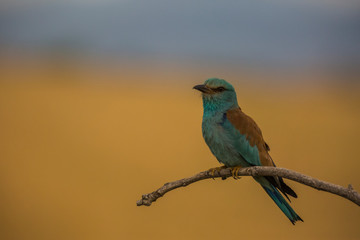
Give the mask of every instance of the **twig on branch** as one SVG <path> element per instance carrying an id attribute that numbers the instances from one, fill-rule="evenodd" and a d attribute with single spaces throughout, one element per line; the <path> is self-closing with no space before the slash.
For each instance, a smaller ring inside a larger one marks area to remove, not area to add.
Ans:
<path id="1" fill-rule="evenodd" d="M 347 188 L 327 182 L 319 180 L 303 174 L 290 170 L 284 168 L 270 167 L 264 167 L 257 166 L 253 167 L 241 168 L 238 173 L 238 176 L 277 176 L 289 179 L 322 191 L 324 191 L 341 196 L 351 201 L 360 206 L 360 194 L 354 190 L 351 184 Z M 210 171 L 204 171 L 197 174 L 191 177 L 182 179 L 172 182 L 166 183 L 160 188 L 151 193 L 143 195 L 141 200 L 137 200 L 137 206 L 143 205 L 148 206 L 168 192 L 180 187 L 183 187 L 201 180 L 212 178 L 227 178 L 232 176 L 230 167 L 220 171 L 215 171 L 214 175 L 211 175 Z"/>

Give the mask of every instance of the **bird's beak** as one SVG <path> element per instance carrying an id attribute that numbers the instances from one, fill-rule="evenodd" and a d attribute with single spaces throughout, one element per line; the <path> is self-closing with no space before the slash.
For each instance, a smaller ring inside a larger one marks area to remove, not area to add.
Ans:
<path id="1" fill-rule="evenodd" d="M 203 93 L 211 93 L 211 89 L 209 89 L 206 85 L 202 84 L 201 85 L 197 85 L 192 88 L 202 92 Z"/>

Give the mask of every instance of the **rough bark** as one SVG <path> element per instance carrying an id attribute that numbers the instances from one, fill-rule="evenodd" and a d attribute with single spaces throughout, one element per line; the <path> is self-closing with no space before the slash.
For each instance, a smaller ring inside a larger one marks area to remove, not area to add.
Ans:
<path id="1" fill-rule="evenodd" d="M 254 167 L 243 168 L 238 171 L 238 176 L 277 176 L 292 180 L 319 190 L 328 192 L 333 194 L 338 195 L 351 201 L 360 206 L 360 194 L 354 190 L 350 183 L 347 188 L 334 184 L 320 180 L 294 171 L 283 168 L 271 167 L 262 167 L 256 166 Z M 201 180 L 212 178 L 227 178 L 232 176 L 230 167 L 225 169 L 221 169 L 221 171 L 215 171 L 213 176 L 210 171 L 204 171 L 197 174 L 191 177 L 182 179 L 164 184 L 162 187 L 148 194 L 142 195 L 142 199 L 137 201 L 137 206 L 149 206 L 155 201 L 159 198 L 163 196 L 168 192 L 180 187 L 184 187 Z"/>

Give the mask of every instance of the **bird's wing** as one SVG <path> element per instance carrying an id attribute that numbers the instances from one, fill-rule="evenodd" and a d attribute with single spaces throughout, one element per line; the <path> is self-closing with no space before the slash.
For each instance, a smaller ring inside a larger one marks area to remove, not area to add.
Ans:
<path id="1" fill-rule="evenodd" d="M 248 147 L 247 148 L 256 146 L 258 151 L 260 163 L 261 166 L 267 166 L 276 167 L 269 153 L 270 149 L 268 145 L 264 140 L 260 129 L 252 118 L 243 113 L 240 108 L 236 108 L 227 111 L 226 115 L 228 120 L 235 129 L 239 131 L 241 135 L 245 136 L 247 143 Z M 281 177 L 264 177 L 271 182 L 272 185 L 276 187 L 290 200 L 287 195 L 288 194 L 296 198 L 297 196 L 295 192 L 287 185 L 286 185 Z M 244 154 L 240 153 L 246 161 L 252 165 L 259 165 L 258 161 L 254 161 L 255 158 L 253 156 L 249 156 L 249 154 Z"/>
<path id="2" fill-rule="evenodd" d="M 252 118 L 248 116 L 239 108 L 228 110 L 226 115 L 228 120 L 233 126 L 236 129 L 240 132 L 240 134 L 245 136 L 247 140 L 251 147 L 257 146 L 258 151 L 259 155 L 259 159 L 262 166 L 275 166 L 275 165 L 268 152 L 270 149 L 268 145 L 264 140 L 260 129 Z M 259 165 L 252 162 L 248 162 L 253 165 Z"/>

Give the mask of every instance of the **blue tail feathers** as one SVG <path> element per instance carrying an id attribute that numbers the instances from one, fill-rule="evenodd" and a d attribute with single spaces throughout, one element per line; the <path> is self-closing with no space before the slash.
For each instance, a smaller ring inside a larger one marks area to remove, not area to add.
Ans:
<path id="1" fill-rule="evenodd" d="M 269 184 L 268 186 L 262 186 L 264 189 L 277 205 L 287 217 L 288 217 L 292 224 L 295 224 L 296 221 L 303 221 L 300 216 L 298 216 L 296 212 L 295 212 L 284 198 L 277 189 L 273 186 Z"/>

